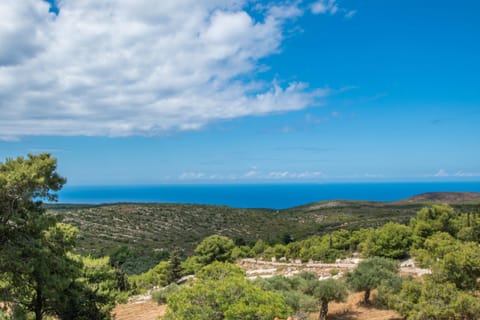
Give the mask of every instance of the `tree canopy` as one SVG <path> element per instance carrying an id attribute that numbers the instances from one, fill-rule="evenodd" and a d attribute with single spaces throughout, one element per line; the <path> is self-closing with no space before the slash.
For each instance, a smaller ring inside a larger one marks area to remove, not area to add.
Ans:
<path id="1" fill-rule="evenodd" d="M 242 271 L 237 267 L 228 263 L 217 262 L 200 271 L 198 279 L 190 286 L 183 286 L 177 291 L 167 296 L 168 308 L 166 319 L 173 320 L 271 320 L 277 316 L 285 318 L 290 312 L 281 295 L 264 290 L 254 284 L 245 278 Z"/>
<path id="2" fill-rule="evenodd" d="M 355 291 L 365 291 L 364 302 L 368 304 L 371 291 L 379 286 L 384 281 L 396 277 L 399 267 L 398 262 L 390 259 L 379 257 L 373 257 L 361 261 L 353 271 L 347 274 L 346 280 L 351 289 Z"/>
<path id="3" fill-rule="evenodd" d="M 62 319 L 104 319 L 109 317 L 109 310 L 117 296 L 104 294 L 107 292 L 111 293 L 115 284 L 105 285 L 105 276 L 110 272 L 103 268 L 97 272 L 88 273 L 89 268 L 83 259 L 72 254 L 76 239 L 77 231 L 74 227 L 59 223 L 56 217 L 47 214 L 41 200 L 56 201 L 57 193 L 67 180 L 56 172 L 57 160 L 48 154 L 30 155 L 7 160 L 0 164 L 0 301 L 10 305 L 16 315 L 32 313 L 36 320 L 41 320 L 47 315 L 54 315 Z"/>

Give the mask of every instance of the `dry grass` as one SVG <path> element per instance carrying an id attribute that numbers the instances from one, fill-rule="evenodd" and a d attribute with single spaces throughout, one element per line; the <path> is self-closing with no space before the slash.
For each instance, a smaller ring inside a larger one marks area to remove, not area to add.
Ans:
<path id="1" fill-rule="evenodd" d="M 354 293 L 349 296 L 347 302 L 341 303 L 330 303 L 329 310 L 328 320 L 400 320 L 403 318 L 394 311 L 379 309 L 369 306 L 365 306 L 360 303 L 363 297 L 363 293 Z M 115 314 L 115 320 L 157 320 L 165 314 L 166 309 L 166 305 L 159 305 L 152 301 L 145 301 L 141 302 L 125 304 L 116 306 L 112 313 Z M 318 313 L 312 313 L 309 319 L 318 319 Z"/>
<path id="2" fill-rule="evenodd" d="M 328 319 L 331 320 L 401 320 L 402 318 L 399 314 L 392 310 L 379 309 L 372 306 L 365 306 L 360 303 L 362 300 L 364 295 L 362 291 L 361 293 L 351 293 L 346 303 L 331 303 L 329 307 L 329 314 Z M 318 319 L 318 313 L 316 313 L 313 319 Z"/>
<path id="3" fill-rule="evenodd" d="M 158 305 L 155 301 L 149 300 L 151 301 L 146 301 L 124 304 L 117 305 L 112 312 L 115 316 L 114 320 L 157 320 L 165 314 L 166 309 L 166 305 Z"/>

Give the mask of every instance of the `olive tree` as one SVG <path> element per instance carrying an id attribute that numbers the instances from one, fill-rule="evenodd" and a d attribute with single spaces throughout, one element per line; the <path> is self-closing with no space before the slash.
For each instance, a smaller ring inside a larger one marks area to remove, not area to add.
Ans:
<path id="1" fill-rule="evenodd" d="M 355 291 L 365 291 L 364 299 L 364 303 L 369 303 L 370 294 L 372 290 L 378 287 L 384 281 L 396 277 L 399 267 L 398 262 L 390 259 L 379 257 L 374 257 L 361 261 L 358 265 L 352 272 L 347 273 L 346 280 L 351 289 Z"/>

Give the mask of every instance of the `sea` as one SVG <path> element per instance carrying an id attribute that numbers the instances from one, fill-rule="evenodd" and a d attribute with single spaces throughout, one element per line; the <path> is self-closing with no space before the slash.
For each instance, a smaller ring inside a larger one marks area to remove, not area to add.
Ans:
<path id="1" fill-rule="evenodd" d="M 480 182 L 403 182 L 401 183 L 333 183 L 311 184 L 251 184 L 219 185 L 177 185 L 121 186 L 66 186 L 59 194 L 59 203 L 78 204 L 139 203 L 181 203 L 226 206 L 241 208 L 258 208 L 283 209 L 326 200 L 357 200 L 394 201 L 404 199 L 419 194 L 429 192 L 480 192 Z"/>

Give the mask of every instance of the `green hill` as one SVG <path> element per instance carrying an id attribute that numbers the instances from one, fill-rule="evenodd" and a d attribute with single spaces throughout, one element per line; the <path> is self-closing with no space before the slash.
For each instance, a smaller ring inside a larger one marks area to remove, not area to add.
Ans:
<path id="1" fill-rule="evenodd" d="M 422 207 L 433 202 L 445 202 L 465 211 L 478 211 L 480 207 L 480 193 L 430 193 L 395 202 L 349 201 L 324 201 L 284 210 L 248 209 L 241 209 L 222 206 L 193 205 L 185 204 L 158 204 L 124 203 L 104 205 L 68 205 L 60 204 L 47 206 L 51 213 L 63 215 L 65 222 L 78 227 L 80 231 L 79 246 L 81 252 L 96 255 L 108 254 L 120 246 L 125 245 L 141 251 L 167 251 L 178 248 L 188 253 L 192 252 L 198 242 L 205 237 L 214 234 L 226 235 L 240 243 L 251 243 L 261 239 L 271 242 L 281 242 L 287 239 L 301 239 L 311 235 L 318 234 L 341 228 L 352 229 L 380 226 L 389 221 L 405 223 Z"/>

